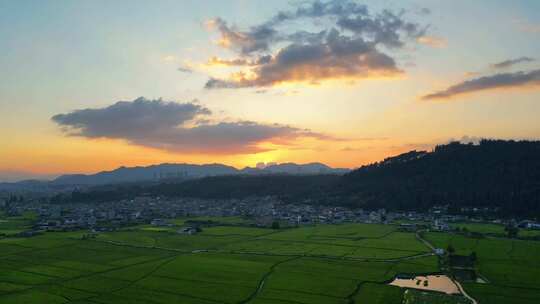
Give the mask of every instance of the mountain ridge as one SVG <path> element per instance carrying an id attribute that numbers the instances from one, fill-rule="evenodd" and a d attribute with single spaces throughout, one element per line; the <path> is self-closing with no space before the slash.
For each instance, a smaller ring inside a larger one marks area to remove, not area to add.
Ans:
<path id="1" fill-rule="evenodd" d="M 321 163 L 316 162 L 301 164 L 286 162 L 288 163 L 275 164 L 262 168 L 246 167 L 242 169 L 238 169 L 234 167 L 218 163 L 206 164 L 201 165 L 184 163 L 165 163 L 146 166 L 142 166 L 128 167 L 122 166 L 116 169 L 108 171 L 101 171 L 94 174 L 70 174 L 62 175 L 51 181 L 53 183 L 59 185 L 98 185 L 116 183 L 158 180 L 170 178 L 185 179 L 189 179 L 213 176 L 247 174 L 247 175 L 268 174 L 294 174 L 299 175 L 322 174 L 345 174 L 351 170 L 344 168 L 333 168 Z"/>

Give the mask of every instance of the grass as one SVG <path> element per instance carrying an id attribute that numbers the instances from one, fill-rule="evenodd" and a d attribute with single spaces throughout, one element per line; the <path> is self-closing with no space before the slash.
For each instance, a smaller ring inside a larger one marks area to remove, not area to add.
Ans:
<path id="1" fill-rule="evenodd" d="M 475 232 L 485 234 L 491 234 L 504 235 L 505 233 L 504 226 L 500 224 L 482 223 L 457 223 L 449 225 L 453 228 L 461 228 L 459 229 L 467 228 L 465 229 L 471 232 Z"/>
<path id="2" fill-rule="evenodd" d="M 369 283 L 364 283 L 360 288 L 358 293 L 354 297 L 355 303 L 385 304 L 401 304 L 403 295 L 403 289 L 395 286 L 379 284 Z"/>
<path id="3" fill-rule="evenodd" d="M 418 264 L 387 261 L 361 262 L 350 258 L 386 259 L 412 255 L 426 251 L 412 234 L 397 233 L 392 226 L 347 224 L 334 226 L 324 225 L 303 228 L 279 230 L 234 226 L 245 219 L 240 218 L 198 219 L 224 223 L 223 225 L 203 228 L 203 232 L 195 235 L 178 234 L 175 229 L 162 229 L 145 225 L 114 232 L 100 233 L 96 239 L 83 240 L 81 236 L 86 232 L 52 232 L 30 238 L 7 238 L 0 240 L 0 303 L 7 303 L 147 303 L 240 303 L 248 298 L 254 303 L 286 303 L 294 298 L 303 303 L 348 303 L 352 295 L 363 298 L 370 287 L 379 290 L 394 274 L 396 269 L 413 268 L 436 270 L 432 261 L 417 259 Z M 362 296 L 357 294 L 358 286 L 368 281 L 372 283 L 362 287 Z"/>
<path id="4" fill-rule="evenodd" d="M 33 223 L 37 217 L 35 213 L 31 212 L 26 212 L 20 216 L 16 216 L 10 217 L 6 216 L 2 213 L 0 216 L 0 236 L 3 235 L 9 236 L 14 235 L 23 231 L 30 229 Z"/>
<path id="5" fill-rule="evenodd" d="M 461 229 L 466 228 L 467 231 L 472 232 L 480 233 L 486 235 L 504 237 L 507 235 L 504 225 L 500 224 L 486 223 L 456 223 L 449 225 L 453 228 L 457 228 Z M 540 237 L 540 230 L 524 229 L 519 229 L 518 234 L 519 238 L 531 238 Z"/>
<path id="6" fill-rule="evenodd" d="M 540 291 L 537 289 L 532 289 L 514 288 L 506 286 L 499 286 L 492 284 L 474 284 L 465 284 L 464 288 L 474 297 L 480 300 L 479 303 L 500 304 L 516 303 L 529 304 L 537 303 L 540 298 Z"/>
<path id="7" fill-rule="evenodd" d="M 246 303 L 294 303 L 313 304 L 322 303 L 401 303 L 404 290 L 384 284 L 398 273 L 430 273 L 439 271 L 438 258 L 431 256 L 400 260 L 430 251 L 410 233 L 397 232 L 393 226 L 361 224 L 325 225 L 277 230 L 234 225 L 230 223 L 246 219 L 237 218 L 221 225 L 203 228 L 203 232 L 193 235 L 178 234 L 175 229 L 149 229 L 154 227 L 142 226 L 115 232 L 100 233 L 96 239 L 83 240 L 81 236 L 87 232 L 51 232 L 29 238 L 0 238 L 0 303 L 151 303 Z M 466 283 L 465 288 L 482 303 L 501 303 L 520 292 L 520 303 L 530 303 L 538 294 L 538 242 L 497 239 L 470 239 L 463 236 L 429 232 L 426 237 L 443 249 L 450 243 L 461 253 L 476 251 L 479 257 L 479 270 L 495 285 Z M 492 286 L 508 287 L 504 292 Z"/>
<path id="8" fill-rule="evenodd" d="M 540 237 L 540 230 L 522 229 L 520 229 L 517 236 L 526 238 L 535 237 Z"/>
<path id="9" fill-rule="evenodd" d="M 467 283 L 465 287 L 480 303 L 530 303 L 532 298 L 538 300 L 540 296 L 540 251 L 540 241 L 516 240 L 501 238 L 486 238 L 476 239 L 460 235 L 441 233 L 427 233 L 426 238 L 437 245 L 437 247 L 445 248 L 449 245 L 453 246 L 458 254 L 469 254 L 474 251 L 478 255 L 477 270 L 482 276 L 488 279 L 489 284 Z"/>

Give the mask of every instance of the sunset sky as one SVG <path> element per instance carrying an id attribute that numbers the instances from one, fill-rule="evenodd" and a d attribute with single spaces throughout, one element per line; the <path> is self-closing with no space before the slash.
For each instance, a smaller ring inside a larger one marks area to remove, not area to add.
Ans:
<path id="1" fill-rule="evenodd" d="M 65 173 L 90 173 L 119 167 L 164 163 L 223 163 L 240 168 L 262 162 L 321 162 L 336 167 L 355 167 L 414 149 L 425 150 L 454 139 L 475 140 L 479 138 L 540 139 L 540 1 L 434 1 L 298 1 L 294 0 L 252 1 L 26 1 L 0 0 L 0 181 L 34 177 L 46 178 Z"/>

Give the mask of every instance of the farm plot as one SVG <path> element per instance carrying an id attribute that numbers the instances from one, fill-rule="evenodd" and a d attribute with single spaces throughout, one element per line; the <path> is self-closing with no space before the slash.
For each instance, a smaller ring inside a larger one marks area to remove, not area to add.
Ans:
<path id="1" fill-rule="evenodd" d="M 275 268 L 274 272 L 268 277 L 263 289 L 256 297 L 254 303 L 276 303 L 285 302 L 289 299 L 298 299 L 302 303 L 349 303 L 349 298 L 354 295 L 358 285 L 364 281 L 384 281 L 386 273 L 390 266 L 388 263 L 366 263 L 349 261 L 331 260 L 326 261 L 314 258 L 299 258 L 281 264 Z"/>
<path id="2" fill-rule="evenodd" d="M 384 304 L 398 304 L 402 303 L 403 289 L 398 287 L 384 284 L 371 283 L 367 282 L 368 283 L 361 284 L 357 294 L 353 297 L 354 303 Z"/>
<path id="3" fill-rule="evenodd" d="M 203 232 L 193 235 L 178 234 L 174 231 L 152 230 L 136 228 L 98 234 L 96 238 L 81 238 L 87 232 L 50 233 L 30 238 L 8 238 L 0 240 L 0 303 L 97 303 L 105 304 L 144 303 L 157 304 L 180 303 L 290 303 L 291 299 L 299 303 L 373 303 L 392 296 L 399 297 L 399 293 L 392 292 L 386 297 L 387 289 L 383 284 L 399 272 L 435 271 L 438 267 L 433 257 L 416 257 L 412 260 L 399 258 L 416 255 L 426 251 L 412 234 L 396 232 L 392 226 L 347 224 L 334 226 L 326 225 L 293 229 L 274 230 L 249 227 L 225 226 L 203 227 Z M 357 257 L 371 257 L 374 261 L 361 260 Z M 525 251 L 515 251 L 516 256 L 525 255 Z"/>
<path id="4" fill-rule="evenodd" d="M 504 227 L 502 224 L 482 223 L 456 223 L 449 225 L 453 228 L 465 229 L 471 232 L 475 232 L 484 234 L 503 235 L 505 234 Z"/>
<path id="5" fill-rule="evenodd" d="M 445 248 L 450 245 L 455 248 L 457 253 L 467 255 L 475 252 L 478 258 L 477 269 L 481 275 L 487 278 L 489 282 L 485 284 L 475 283 L 465 283 L 465 289 L 482 304 L 501 303 L 531 303 L 540 299 L 540 242 L 497 238 L 468 238 L 462 235 L 456 235 L 441 233 L 428 233 L 426 237 L 438 247 Z"/>
<path id="6" fill-rule="evenodd" d="M 323 225 L 311 227 L 304 227 L 296 229 L 291 229 L 261 237 L 262 240 L 271 242 L 263 242 L 269 244 L 274 243 L 271 247 L 274 253 L 280 253 L 282 247 L 299 248 L 305 247 L 306 254 L 312 255 L 357 258 L 370 259 L 391 259 L 421 254 L 430 251 L 422 243 L 415 239 L 414 234 L 396 232 L 393 226 L 384 225 L 362 224 L 348 224 L 344 225 Z M 276 244 L 280 242 L 284 243 L 283 247 Z M 243 242 L 242 247 L 247 245 Z"/>
<path id="7" fill-rule="evenodd" d="M 2 214 L 0 214 L 0 235 L 13 235 L 28 229 L 31 227 L 32 223 L 36 218 L 36 214 L 29 212 L 19 216 L 13 216 L 9 217 Z"/>

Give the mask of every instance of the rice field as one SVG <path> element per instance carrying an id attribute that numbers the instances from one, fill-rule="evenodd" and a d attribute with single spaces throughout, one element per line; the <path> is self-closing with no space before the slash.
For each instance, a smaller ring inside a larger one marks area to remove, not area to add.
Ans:
<path id="1" fill-rule="evenodd" d="M 11 237 L 0 239 L 0 303 L 92 303 L 96 304 L 151 303 L 253 303 L 257 304 L 282 303 L 320 304 L 335 303 L 402 303 L 406 289 L 386 285 L 397 274 L 426 274 L 440 271 L 438 258 L 430 254 L 430 250 L 411 233 L 400 232 L 392 225 L 358 224 L 323 225 L 275 230 L 255 227 L 234 225 L 230 223 L 209 227 L 194 235 L 179 233 L 177 228 L 159 229 L 146 225 L 97 234 L 95 238 L 82 238 L 88 232 L 52 232 L 28 238 Z M 533 242 L 497 239 L 469 239 L 464 236 L 429 232 L 426 237 L 440 248 L 452 244 L 458 252 L 465 254 L 477 251 L 480 271 L 493 285 L 468 283 L 463 286 L 482 303 L 504 303 L 519 290 L 525 290 L 519 303 L 529 303 L 538 297 L 538 245 Z M 426 299 L 425 295 L 413 293 L 413 299 Z M 494 286 L 509 287 L 502 292 Z"/>
<path id="2" fill-rule="evenodd" d="M 481 303 L 536 303 L 540 298 L 540 242 L 536 241 L 500 238 L 470 238 L 462 235 L 441 233 L 427 233 L 426 238 L 437 247 L 444 248 L 451 244 L 457 254 L 468 255 L 475 251 L 478 258 L 477 270 L 481 276 L 487 279 L 488 283 L 466 283 L 464 287 Z"/>
<path id="3" fill-rule="evenodd" d="M 0 236 L 5 235 L 11 235 L 19 233 L 30 228 L 32 224 L 36 217 L 36 215 L 29 212 L 19 216 L 15 216 L 9 217 L 3 215 L 5 214 L 0 213 Z"/>
<path id="4" fill-rule="evenodd" d="M 430 251 L 411 234 L 397 232 L 393 226 L 360 224 L 326 225 L 280 230 L 233 225 L 243 223 L 238 219 L 231 219 L 220 226 L 204 227 L 202 232 L 192 235 L 179 233 L 174 229 L 159 229 L 146 225 L 99 234 L 94 238 L 81 238 L 86 232 L 52 232 L 29 238 L 0 238 L 0 303 L 195 303 L 361 303 L 381 303 L 381 299 L 401 297 L 401 292 L 385 285 L 397 272 L 433 272 L 438 271 L 437 258 L 423 255 Z M 387 289 L 392 291 L 386 296 Z M 371 294 L 371 288 L 377 295 Z"/>

